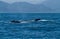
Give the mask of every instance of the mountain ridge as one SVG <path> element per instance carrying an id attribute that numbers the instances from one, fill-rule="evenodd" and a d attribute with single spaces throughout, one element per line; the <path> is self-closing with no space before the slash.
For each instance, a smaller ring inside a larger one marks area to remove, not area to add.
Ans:
<path id="1" fill-rule="evenodd" d="M 51 12 L 53 10 L 51 8 L 44 6 L 46 5 L 40 4 L 32 4 L 25 2 L 16 2 L 11 4 L 4 2 L 0 1 L 0 6 L 1 4 L 0 8 L 0 12 L 4 12 L 13 13 L 38 13 L 36 12 L 42 13 Z"/>

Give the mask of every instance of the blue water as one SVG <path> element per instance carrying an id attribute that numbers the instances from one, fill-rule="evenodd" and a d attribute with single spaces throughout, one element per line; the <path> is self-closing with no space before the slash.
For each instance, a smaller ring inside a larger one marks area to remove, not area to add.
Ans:
<path id="1" fill-rule="evenodd" d="M 0 39 L 60 39 L 60 13 L 0 13 Z M 40 22 L 28 23 L 22 23 L 20 24 L 8 23 L 12 20 L 30 20 L 35 19 L 38 18 L 48 20 L 54 20 L 52 21 L 44 21 Z"/>

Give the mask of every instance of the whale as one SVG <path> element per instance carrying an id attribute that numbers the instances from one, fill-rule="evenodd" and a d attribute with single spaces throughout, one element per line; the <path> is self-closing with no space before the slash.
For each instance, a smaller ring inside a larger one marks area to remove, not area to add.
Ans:
<path id="1" fill-rule="evenodd" d="M 11 23 L 26 23 L 37 22 L 41 22 L 39 21 L 44 22 L 48 21 L 52 21 L 54 20 L 50 20 L 38 19 L 34 19 L 32 20 L 12 20 Z"/>
<path id="2" fill-rule="evenodd" d="M 35 22 L 39 21 L 41 19 L 36 19 L 32 20 L 24 20 L 26 21 L 22 20 L 24 21 L 20 20 L 21 21 L 17 20 L 12 20 L 11 23 L 24 23 Z"/>

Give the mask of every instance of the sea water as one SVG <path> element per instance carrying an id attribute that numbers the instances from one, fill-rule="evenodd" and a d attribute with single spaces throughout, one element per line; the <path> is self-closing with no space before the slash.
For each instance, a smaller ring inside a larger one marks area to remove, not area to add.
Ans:
<path id="1" fill-rule="evenodd" d="M 0 39 L 60 39 L 60 13 L 0 13 Z M 10 21 L 15 20 L 33 20 L 38 18 L 42 20 L 49 20 L 47 21 L 34 22 L 26 23 L 18 23 L 20 24 L 13 23 L 9 23 Z M 52 21 L 51 22 L 51 20 L 52 20 Z"/>

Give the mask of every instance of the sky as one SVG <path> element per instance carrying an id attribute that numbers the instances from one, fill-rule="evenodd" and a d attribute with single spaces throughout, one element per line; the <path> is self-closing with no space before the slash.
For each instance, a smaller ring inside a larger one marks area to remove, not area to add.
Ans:
<path id="1" fill-rule="evenodd" d="M 9 3 L 20 2 L 26 2 L 34 4 L 44 3 L 43 2 L 47 0 L 0 0 L 1 1 L 8 2 Z"/>

